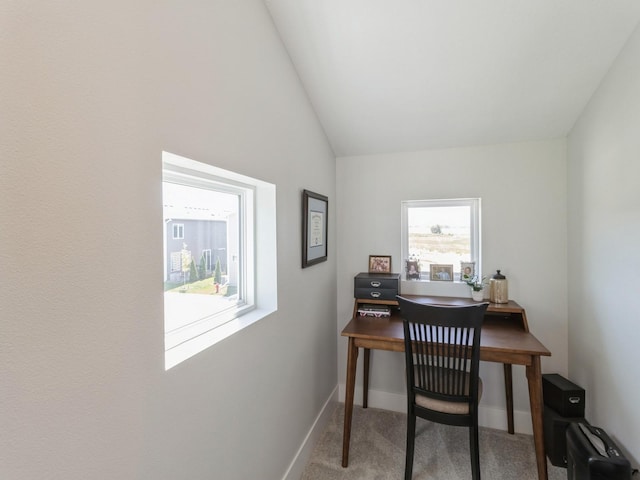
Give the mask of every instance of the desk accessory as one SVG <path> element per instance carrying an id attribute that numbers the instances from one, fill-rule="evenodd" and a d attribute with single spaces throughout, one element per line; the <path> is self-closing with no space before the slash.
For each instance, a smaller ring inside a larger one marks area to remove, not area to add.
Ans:
<path id="1" fill-rule="evenodd" d="M 388 305 L 372 304 L 363 304 L 358 306 L 357 310 L 360 317 L 376 317 L 378 318 L 383 317 L 390 317 L 391 313 L 391 309 Z"/>
<path id="2" fill-rule="evenodd" d="M 490 301 L 493 303 L 508 303 L 508 283 L 506 277 L 502 275 L 500 270 L 497 270 L 497 273 L 491 278 L 490 283 Z"/>
<path id="3" fill-rule="evenodd" d="M 391 261 L 392 257 L 387 255 L 369 255 L 369 273 L 391 273 Z"/>
<path id="4" fill-rule="evenodd" d="M 398 304 L 396 298 L 400 291 L 400 273 L 375 273 L 361 272 L 354 277 L 354 296 L 355 300 L 354 304 L 353 317 L 361 316 L 360 307 L 364 305 L 386 306 L 390 312 L 390 307 Z"/>
<path id="5" fill-rule="evenodd" d="M 355 276 L 354 281 L 354 297 L 365 302 L 368 300 L 379 300 L 392 301 L 393 304 L 396 304 L 396 297 L 399 293 L 400 278 L 400 274 L 394 273 L 368 273 L 362 272 Z"/>

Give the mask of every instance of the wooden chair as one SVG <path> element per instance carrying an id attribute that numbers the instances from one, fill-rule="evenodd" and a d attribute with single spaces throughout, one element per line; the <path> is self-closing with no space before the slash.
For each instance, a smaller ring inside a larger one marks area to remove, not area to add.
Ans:
<path id="1" fill-rule="evenodd" d="M 482 391 L 482 384 L 479 373 L 480 334 L 487 303 L 464 306 L 439 306 L 422 304 L 397 296 L 404 325 L 408 406 L 408 418 L 406 448 L 405 480 L 411 480 L 413 468 L 416 416 L 442 424 L 469 427 L 472 480 L 480 480 L 480 469 L 478 443 L 478 404 Z"/>

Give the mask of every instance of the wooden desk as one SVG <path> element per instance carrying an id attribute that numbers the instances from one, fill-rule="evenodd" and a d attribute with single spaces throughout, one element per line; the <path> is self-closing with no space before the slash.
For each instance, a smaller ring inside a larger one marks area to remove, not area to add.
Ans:
<path id="1" fill-rule="evenodd" d="M 521 313 L 525 313 L 514 301 L 504 305 L 490 304 L 483 326 L 481 340 L 481 360 L 505 364 L 505 380 L 507 365 L 511 369 L 512 364 L 525 365 L 528 382 L 534 440 L 539 480 L 547 480 L 547 467 L 544 447 L 542 382 L 540 357 L 552 355 L 529 331 L 525 316 L 522 322 L 514 321 L 508 316 L 500 315 L 514 309 Z M 348 338 L 348 345 L 343 444 L 342 467 L 348 467 L 348 461 L 358 352 L 358 348 L 364 348 L 367 355 L 369 349 L 373 349 L 404 352 L 404 336 L 401 318 L 395 313 L 390 317 L 385 318 L 367 317 L 354 317 L 343 330 L 341 335 Z M 407 298 L 425 303 L 453 305 L 476 303 L 469 299 L 462 299 L 446 297 L 426 297 L 410 295 L 403 295 Z"/>
<path id="2" fill-rule="evenodd" d="M 511 299 L 507 304 L 490 304 L 487 310 L 487 316 L 501 316 L 510 322 L 520 326 L 527 333 L 529 330 L 525 309 Z M 503 363 L 503 370 L 505 385 L 507 417 L 507 431 L 511 434 L 515 433 L 513 407 L 512 364 Z M 452 297 L 430 296 L 405 295 L 405 297 L 423 303 L 434 305 L 447 305 L 451 306 L 460 305 L 467 305 L 477 303 L 468 298 Z M 363 408 L 368 408 L 368 395 L 370 352 L 370 348 L 364 348 L 363 369 Z M 353 312 L 353 318 L 358 317 L 358 308 L 360 304 L 381 304 L 391 306 L 398 306 L 398 301 L 363 299 L 356 299 Z"/>

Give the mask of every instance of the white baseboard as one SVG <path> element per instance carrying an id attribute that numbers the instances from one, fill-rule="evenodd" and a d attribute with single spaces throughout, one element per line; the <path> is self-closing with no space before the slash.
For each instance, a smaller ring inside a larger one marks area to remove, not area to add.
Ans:
<path id="1" fill-rule="evenodd" d="M 306 466 L 317 441 L 322 432 L 324 431 L 330 420 L 335 407 L 339 400 L 338 393 L 339 387 L 337 386 L 326 401 L 311 427 L 305 438 L 284 475 L 282 480 L 299 480 Z"/>
<path id="2" fill-rule="evenodd" d="M 406 394 L 398 394 L 369 389 L 368 401 L 368 405 L 373 408 L 377 408 L 405 413 L 407 408 Z M 502 408 L 479 406 L 479 425 L 485 427 L 507 431 L 507 417 L 506 410 Z M 516 433 L 520 433 L 532 435 L 533 432 L 530 412 L 514 410 L 514 429 Z M 356 387 L 355 394 L 355 404 L 362 406 L 362 387 Z M 339 384 L 339 400 L 344 403 L 345 393 L 345 384 Z"/>

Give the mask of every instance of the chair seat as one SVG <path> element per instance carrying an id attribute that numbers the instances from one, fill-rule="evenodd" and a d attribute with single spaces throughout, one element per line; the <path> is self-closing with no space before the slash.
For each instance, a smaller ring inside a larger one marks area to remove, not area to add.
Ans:
<path id="1" fill-rule="evenodd" d="M 469 404 L 465 402 L 450 402 L 443 400 L 429 397 L 416 393 L 415 400 L 416 405 L 427 409 L 449 414 L 453 414 L 464 415 L 469 414 Z M 482 379 L 478 378 L 478 402 L 482 396 L 483 386 Z M 465 393 L 468 393 L 469 383 L 469 376 L 467 373 L 465 380 Z M 416 378 L 418 375 L 418 367 L 416 367 Z"/>

